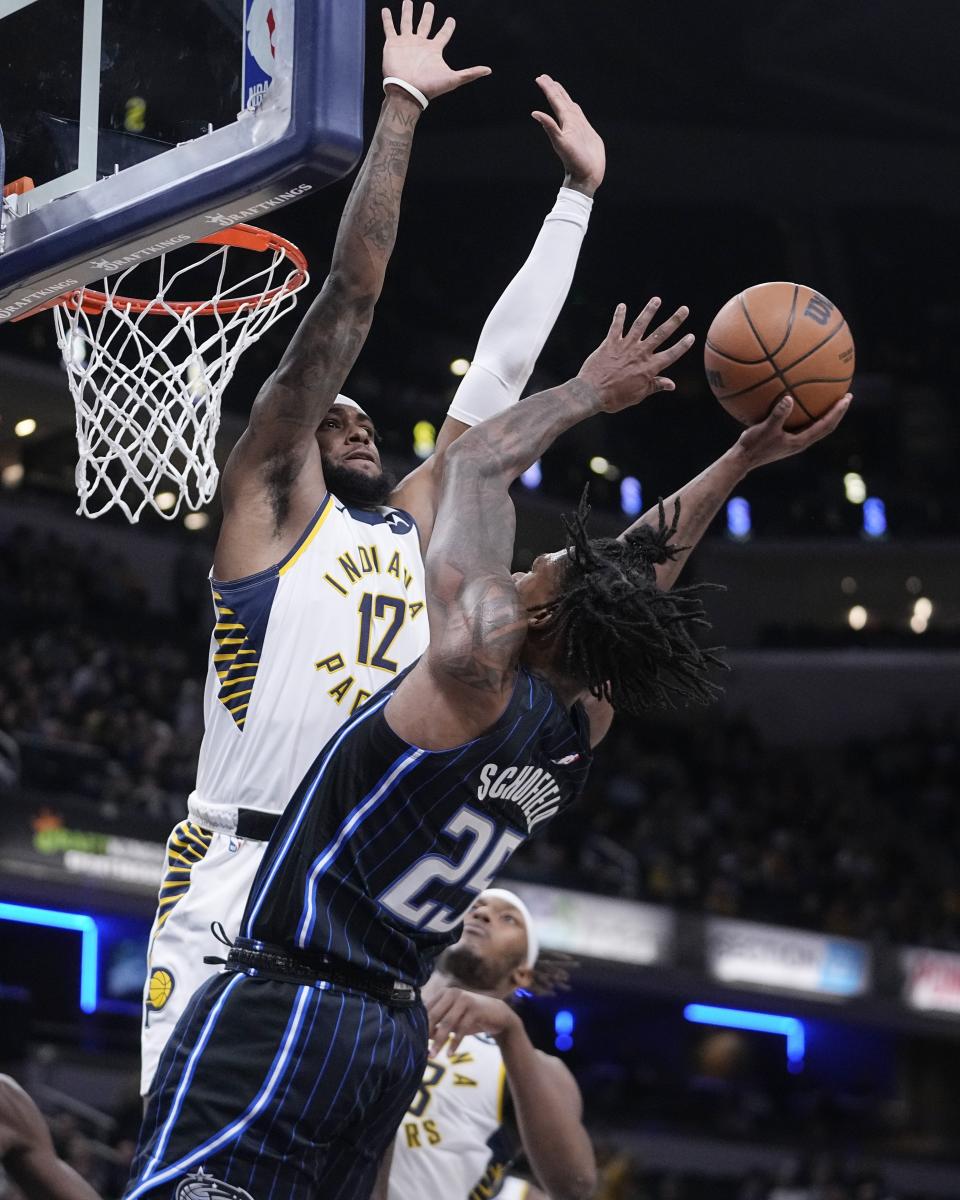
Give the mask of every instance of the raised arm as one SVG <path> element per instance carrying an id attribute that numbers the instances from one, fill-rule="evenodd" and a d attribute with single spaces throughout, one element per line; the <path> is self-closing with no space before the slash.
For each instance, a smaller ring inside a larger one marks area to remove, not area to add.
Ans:
<path id="1" fill-rule="evenodd" d="M 536 79 L 554 114 L 535 112 L 564 168 L 564 183 L 525 263 L 503 292 L 486 320 L 469 369 L 458 388 L 438 436 L 436 454 L 405 478 L 396 490 L 391 502 L 415 515 L 424 553 L 432 530 L 439 495 L 440 471 L 443 453 L 463 432 L 517 403 L 568 294 L 590 218 L 594 195 L 605 173 L 605 146 L 581 109 L 560 84 L 544 74 Z"/>
<path id="2" fill-rule="evenodd" d="M 763 422 L 744 431 L 733 446 L 700 474 L 664 502 L 667 519 L 672 520 L 676 502 L 680 502 L 677 530 L 673 540 L 687 552 L 656 567 L 658 586 L 668 590 L 676 581 L 691 550 L 697 545 L 727 498 L 752 470 L 785 457 L 800 453 L 832 432 L 846 413 L 852 398 L 849 394 L 836 403 L 828 413 L 802 431 L 790 432 L 783 428 L 792 410 L 792 399 L 783 397 Z M 626 538 L 641 525 L 657 526 L 659 518 L 659 505 L 647 511 L 620 536 Z"/>
<path id="3" fill-rule="evenodd" d="M 76 1171 L 57 1156 L 47 1123 L 31 1098 L 12 1078 L 0 1075 L 0 1164 L 28 1200 L 100 1200 L 96 1192 Z"/>
<path id="4" fill-rule="evenodd" d="M 582 1121 L 583 1109 L 579 1088 L 569 1069 L 558 1059 L 535 1049 L 517 1012 L 500 998 L 449 986 L 427 1002 L 429 1035 L 435 1048 L 446 1046 L 448 1055 L 455 1056 L 465 1036 L 481 1033 L 494 1037 L 501 1051 L 514 1112 L 526 1159 L 552 1200 L 589 1200 L 596 1188 L 596 1165 L 592 1143 Z"/>
<path id="5" fill-rule="evenodd" d="M 629 331 L 624 335 L 625 306 L 619 305 L 606 339 L 571 381 L 531 398 L 467 432 L 446 453 L 436 525 L 427 560 L 427 604 L 431 633 L 430 648 L 387 705 L 386 715 L 397 734 L 427 749 L 450 748 L 488 728 L 502 713 L 508 703 L 529 621 L 510 572 L 514 546 L 515 514 L 508 487 L 564 431 L 597 412 L 614 412 L 636 404 L 653 392 L 674 389 L 671 381 L 660 375 L 694 343 L 690 334 L 666 349 L 665 344 L 688 315 L 683 308 L 647 337 L 643 336 L 660 303 L 656 299 L 648 304 Z"/>
<path id="6" fill-rule="evenodd" d="M 224 472 L 222 490 L 224 519 L 215 555 L 215 575 L 222 579 L 238 578 L 274 564 L 292 547 L 323 498 L 325 489 L 316 430 L 334 401 L 366 340 L 394 245 L 414 132 L 422 112 L 420 102 L 403 88 L 389 84 L 370 148 L 352 189 L 338 231 L 329 274 L 274 372 L 255 399 L 248 427 L 232 452 Z M 412 0 L 403 0 L 399 33 L 387 8 L 382 11 L 385 34 L 383 76 L 404 79 L 430 100 L 490 72 L 483 66 L 455 72 L 444 63 L 443 53 L 455 26 L 451 17 L 431 39 L 434 5 L 426 2 L 415 31 Z"/>

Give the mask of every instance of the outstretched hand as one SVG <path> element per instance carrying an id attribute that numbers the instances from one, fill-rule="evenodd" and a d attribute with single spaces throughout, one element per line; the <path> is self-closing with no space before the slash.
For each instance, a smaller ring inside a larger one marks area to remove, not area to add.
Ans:
<path id="1" fill-rule="evenodd" d="M 675 383 L 660 373 L 669 368 L 693 346 L 695 339 L 693 334 L 687 334 L 671 345 L 666 345 L 689 315 L 689 311 L 684 305 L 646 337 L 649 325 L 662 302 L 655 296 L 649 301 L 628 331 L 624 333 L 626 307 L 623 303 L 617 306 L 611 326 L 604 341 L 585 362 L 578 377 L 587 381 L 597 391 L 603 411 L 616 412 L 636 404 L 655 392 L 675 390 Z"/>
<path id="2" fill-rule="evenodd" d="M 550 105 L 554 116 L 535 110 L 531 115 L 543 127 L 567 174 L 565 185 L 592 196 L 603 181 L 605 170 L 605 148 L 603 140 L 593 128 L 580 105 L 573 101 L 563 86 L 547 75 L 540 75 L 536 81 Z"/>
<path id="3" fill-rule="evenodd" d="M 835 403 L 827 413 L 802 430 L 793 433 L 783 428 L 793 409 L 794 401 L 788 394 L 780 398 L 765 420 L 745 430 L 738 439 L 737 446 L 747 457 L 750 469 L 770 463 L 801 452 L 828 435 L 838 426 L 852 402 L 852 395 L 848 393 Z"/>
<path id="4" fill-rule="evenodd" d="M 457 71 L 449 67 L 444 60 L 443 53 L 454 31 L 456 22 L 449 16 L 434 36 L 429 37 L 434 17 L 434 3 L 426 1 L 415 31 L 413 24 L 414 6 L 412 0 L 402 0 L 399 33 L 395 26 L 393 16 L 388 8 L 382 8 L 382 19 L 386 39 L 382 60 L 384 78 L 397 77 L 419 89 L 428 99 L 432 99 L 492 73 L 489 67 L 479 66 Z"/>
<path id="5" fill-rule="evenodd" d="M 513 1009 L 502 1000 L 480 993 L 471 992 L 455 987 L 447 987 L 426 1002 L 429 1025 L 430 1052 L 435 1055 L 449 1042 L 448 1053 L 455 1054 L 464 1037 L 483 1032 L 494 1037 L 500 1036 L 519 1023 L 519 1019 Z"/>

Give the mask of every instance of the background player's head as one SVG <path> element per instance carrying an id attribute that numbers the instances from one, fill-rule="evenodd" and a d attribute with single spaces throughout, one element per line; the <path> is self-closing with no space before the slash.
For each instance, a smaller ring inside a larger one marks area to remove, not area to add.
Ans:
<path id="1" fill-rule="evenodd" d="M 564 957 L 541 952 L 532 916 L 520 897 L 506 889 L 491 887 L 480 894 L 465 916 L 462 938 L 443 954 L 439 967 L 461 987 L 507 999 L 520 988 L 538 994 L 550 994 L 558 988 L 565 989 L 568 973 L 562 964 L 570 961 Z"/>
<path id="2" fill-rule="evenodd" d="M 695 639 L 697 628 L 710 628 L 696 588 L 675 588 L 668 592 L 657 587 L 655 566 L 677 556 L 683 549 L 670 544 L 679 520 L 679 501 L 669 527 L 661 504 L 659 527 L 641 526 L 628 539 L 590 538 L 587 532 L 588 506 L 585 493 L 575 515 L 563 518 L 568 540 L 566 550 L 537 557 L 529 573 L 514 575 L 520 597 L 531 617 L 522 661 L 562 687 L 576 686 L 608 700 L 617 710 L 637 713 L 653 707 L 669 707 L 693 701 L 707 703 L 719 692 L 710 678 L 711 669 L 722 665 L 712 652 L 700 648 Z"/>
<path id="3" fill-rule="evenodd" d="M 385 504 L 395 483 L 383 469 L 376 441 L 376 431 L 371 419 L 356 402 L 340 394 L 318 427 L 316 433 L 326 485 L 335 496 L 346 504 L 374 505 Z"/>

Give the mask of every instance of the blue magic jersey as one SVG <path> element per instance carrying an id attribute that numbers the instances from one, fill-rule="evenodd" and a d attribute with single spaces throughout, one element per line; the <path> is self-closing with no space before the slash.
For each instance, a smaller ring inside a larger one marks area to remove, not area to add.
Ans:
<path id="1" fill-rule="evenodd" d="M 581 704 L 568 709 L 542 680 L 521 670 L 507 710 L 486 734 L 454 750 L 428 751 L 411 746 L 390 729 L 383 711 L 401 679 L 392 681 L 354 716 L 320 753 L 284 812 L 256 877 L 241 925 L 240 936 L 294 953 L 322 954 L 420 986 L 428 979 L 436 956 L 458 938 L 463 914 L 478 894 L 490 885 L 517 848 L 575 800 L 585 783 L 591 759 L 588 720 Z"/>

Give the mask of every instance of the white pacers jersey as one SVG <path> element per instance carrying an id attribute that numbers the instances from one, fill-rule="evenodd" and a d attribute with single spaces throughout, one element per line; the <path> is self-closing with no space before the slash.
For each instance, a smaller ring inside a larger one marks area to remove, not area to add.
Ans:
<path id="1" fill-rule="evenodd" d="M 196 791 L 190 797 L 190 815 L 202 824 L 209 811 L 227 807 L 281 813 L 315 757 L 348 717 L 379 688 L 423 653 L 429 643 L 423 565 L 416 526 L 409 514 L 392 508 L 349 508 L 329 493 L 296 545 L 278 565 L 231 583 L 211 580 L 216 617 L 205 689 L 205 731 L 199 757 Z"/>
<path id="2" fill-rule="evenodd" d="M 478 1035 L 466 1037 L 452 1056 L 445 1049 L 428 1061 L 420 1087 L 397 1133 L 389 1182 L 389 1200 L 464 1200 L 497 1195 L 511 1160 L 501 1131 L 506 1075 L 501 1052 L 493 1036 Z"/>

